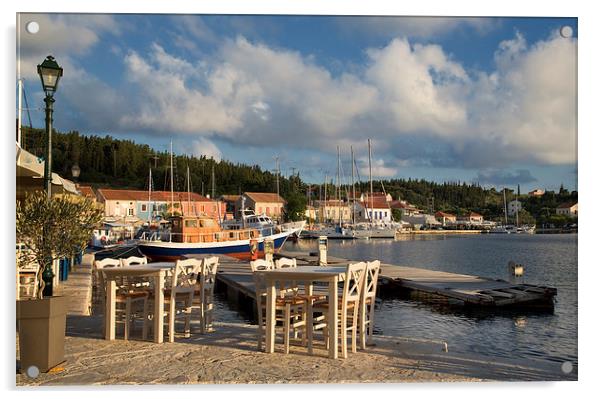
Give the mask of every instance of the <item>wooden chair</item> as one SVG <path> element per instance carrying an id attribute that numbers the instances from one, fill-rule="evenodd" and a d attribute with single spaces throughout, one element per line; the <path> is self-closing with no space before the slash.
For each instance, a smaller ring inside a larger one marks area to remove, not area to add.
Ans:
<path id="1" fill-rule="evenodd" d="M 374 313 L 376 298 L 376 294 L 380 269 L 380 261 L 376 260 L 371 262 L 367 262 L 366 271 L 360 304 L 360 342 L 362 350 L 366 348 L 366 335 L 368 345 L 373 345 L 372 336 L 373 336 L 374 318 Z"/>
<path id="2" fill-rule="evenodd" d="M 174 342 L 175 338 L 175 322 L 176 318 L 184 318 L 185 325 L 184 330 L 185 337 L 190 337 L 190 327 L 194 295 L 198 282 L 198 276 L 201 271 L 202 261 L 195 259 L 187 259 L 185 260 L 177 260 L 171 276 L 168 280 L 168 287 L 164 291 L 164 305 L 168 305 L 168 310 L 164 312 L 164 316 L 168 317 L 169 342 Z"/>
<path id="3" fill-rule="evenodd" d="M 288 295 L 281 290 L 276 299 L 276 322 L 281 321 L 284 335 L 284 351 L 288 355 L 290 344 L 290 333 L 291 329 L 294 331 L 306 326 L 307 316 L 305 312 L 306 306 L 306 299 L 297 295 Z M 262 350 L 262 343 L 264 340 L 265 318 L 267 293 L 267 289 L 265 279 L 260 272 L 275 269 L 275 266 L 272 262 L 264 260 L 251 261 L 251 268 L 253 272 L 253 277 L 255 285 L 257 314 L 258 316 L 258 350 Z"/>
<path id="4" fill-rule="evenodd" d="M 148 263 L 146 256 L 141 257 L 131 256 L 127 258 L 121 258 L 120 260 L 122 268 L 123 267 L 133 265 L 144 265 Z"/>
<path id="5" fill-rule="evenodd" d="M 153 284 L 153 279 L 146 277 L 139 277 L 134 279 L 130 278 L 124 279 L 124 284 L 128 285 L 132 289 L 136 290 L 141 289 L 151 288 Z M 141 257 L 132 256 L 125 258 L 119 259 L 121 263 L 121 267 L 133 266 L 138 265 L 146 265 L 148 262 L 146 256 Z"/>
<path id="6" fill-rule="evenodd" d="M 201 334 L 211 330 L 213 326 L 212 325 L 214 313 L 214 305 L 213 300 L 218 264 L 219 266 L 219 257 L 215 256 L 213 257 L 205 258 L 203 259 L 201 269 L 202 271 L 199 275 L 200 285 L 199 289 L 200 315 Z"/>
<path id="7" fill-rule="evenodd" d="M 142 291 L 132 291 L 121 281 L 117 283 L 117 292 L 115 298 L 116 304 L 116 322 L 124 322 L 124 339 L 129 340 L 131 324 L 136 316 L 140 316 L 143 320 L 143 325 L 142 338 L 146 339 L 148 328 L 148 320 L 146 316 L 148 313 L 148 305 L 149 293 Z M 103 268 L 116 267 L 120 267 L 122 262 L 118 259 L 107 258 L 94 262 L 94 270 L 98 283 L 98 288 L 101 298 L 101 304 L 103 311 L 106 307 L 106 279 L 103 272 Z M 142 303 L 142 310 L 138 309 Z"/>
<path id="8" fill-rule="evenodd" d="M 313 327 L 314 330 L 318 330 L 323 329 L 324 333 L 325 343 L 328 339 L 329 329 L 338 328 L 341 340 L 341 349 L 343 358 L 347 358 L 347 333 L 351 330 L 352 346 L 352 352 L 357 352 L 357 343 L 358 319 L 360 308 L 360 304 L 366 270 L 366 262 L 359 262 L 361 263 L 349 264 L 347 267 L 342 294 L 338 299 L 338 326 L 332 326 L 332 321 L 327 318 L 329 308 L 328 301 L 323 301 L 317 302 L 310 308 L 313 317 L 313 311 L 322 313 L 324 315 L 312 321 L 322 321 Z"/>

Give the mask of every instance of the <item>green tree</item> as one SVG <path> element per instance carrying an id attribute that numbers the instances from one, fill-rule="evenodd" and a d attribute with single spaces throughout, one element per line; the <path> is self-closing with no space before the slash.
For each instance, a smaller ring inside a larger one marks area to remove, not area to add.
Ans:
<path id="1" fill-rule="evenodd" d="M 287 221 L 299 221 L 305 218 L 306 201 L 305 196 L 299 193 L 291 192 L 285 196 L 286 203 L 285 208 L 285 217 Z"/>
<path id="2" fill-rule="evenodd" d="M 394 221 L 399 222 L 401 221 L 402 214 L 401 210 L 396 208 L 392 208 L 391 211 L 391 215 Z"/>
<path id="3" fill-rule="evenodd" d="M 90 199 L 70 196 L 56 196 L 48 200 L 45 191 L 36 191 L 27 195 L 24 201 L 17 201 L 16 208 L 16 241 L 25 245 L 25 250 L 20 252 L 17 261 L 20 266 L 34 262 L 38 265 L 38 298 L 42 299 L 44 286 L 42 275 L 45 269 L 50 268 L 55 259 L 70 257 L 83 248 L 90 239 L 94 227 L 102 220 L 103 210 L 96 207 Z"/>

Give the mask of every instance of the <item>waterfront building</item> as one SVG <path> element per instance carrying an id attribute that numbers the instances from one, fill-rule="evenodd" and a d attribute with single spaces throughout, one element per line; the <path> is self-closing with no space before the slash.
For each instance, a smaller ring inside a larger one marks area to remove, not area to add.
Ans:
<path id="1" fill-rule="evenodd" d="M 545 191 L 539 188 L 529 192 L 528 195 L 531 197 L 540 197 L 544 195 L 545 193 Z"/>
<path id="2" fill-rule="evenodd" d="M 444 226 L 445 226 L 456 223 L 457 219 L 455 215 L 440 211 L 439 211 L 435 213 L 435 218 Z"/>
<path id="3" fill-rule="evenodd" d="M 97 201 L 97 197 L 96 193 L 92 187 L 87 185 L 81 185 L 77 184 L 77 189 L 82 196 L 90 199 L 94 202 L 96 203 Z"/>
<path id="4" fill-rule="evenodd" d="M 421 210 L 406 201 L 400 200 L 395 200 L 390 202 L 390 205 L 391 209 L 399 209 L 401 213 L 402 216 L 410 216 L 417 215 L 421 213 L 422 213 Z"/>
<path id="5" fill-rule="evenodd" d="M 483 216 L 475 212 L 469 212 L 467 215 L 461 216 L 457 218 L 457 223 L 460 224 L 468 224 L 479 225 L 483 224 L 484 220 Z"/>
<path id="6" fill-rule="evenodd" d="M 514 216 L 516 213 L 521 211 L 522 209 L 522 204 L 521 202 L 517 200 L 513 200 L 508 203 L 508 216 Z"/>
<path id="7" fill-rule="evenodd" d="M 351 209 L 348 203 L 343 200 L 327 200 L 325 201 L 315 201 L 314 206 L 318 213 L 318 215 L 321 221 L 338 223 L 340 221 L 343 223 L 348 223 L 352 221 L 351 213 Z"/>
<path id="8" fill-rule="evenodd" d="M 427 214 L 419 214 L 415 215 L 407 216 L 402 216 L 402 222 L 408 223 L 412 226 L 414 230 L 419 230 L 425 228 L 439 227 L 443 224 L 436 219 L 435 215 Z"/>
<path id="9" fill-rule="evenodd" d="M 577 217 L 578 215 L 578 203 L 576 202 L 567 202 L 569 203 L 564 203 L 557 207 L 556 210 L 556 214 L 558 215 L 562 215 L 572 217 Z"/>
<path id="10" fill-rule="evenodd" d="M 362 219 L 368 221 L 387 223 L 390 223 L 392 219 L 390 206 L 391 198 L 389 194 L 385 195 L 380 193 L 378 194 L 375 193 L 371 198 L 368 194 L 363 194 L 362 193 L 359 212 L 360 220 Z"/>
<path id="11" fill-rule="evenodd" d="M 178 192 L 173 192 L 173 205 L 171 201 L 172 195 L 170 191 L 151 191 L 150 200 L 148 191 L 139 190 L 106 189 L 102 188 L 97 190 L 97 199 L 104 205 L 105 219 L 122 220 L 130 223 L 158 218 L 165 214 L 177 213 L 189 216 L 198 215 L 206 215 L 218 220 L 225 212 L 226 208 L 224 203 L 220 201 L 215 201 L 196 193 Z"/>
<path id="12" fill-rule="evenodd" d="M 275 193 L 249 192 L 245 192 L 237 199 L 235 208 L 237 214 L 240 209 L 252 209 L 257 215 L 264 214 L 272 218 L 277 220 L 281 219 L 286 201 L 279 195 Z"/>

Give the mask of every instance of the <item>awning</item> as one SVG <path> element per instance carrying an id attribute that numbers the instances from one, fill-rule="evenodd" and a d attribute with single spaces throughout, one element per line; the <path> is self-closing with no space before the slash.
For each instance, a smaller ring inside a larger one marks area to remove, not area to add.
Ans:
<path id="1" fill-rule="evenodd" d="M 43 189 L 44 183 L 43 181 L 45 161 L 23 149 L 17 143 L 16 148 L 16 185 L 17 197 L 22 196 L 27 192 Z M 56 173 L 52 173 L 52 194 L 80 194 L 77 189 L 75 184 L 71 181 L 62 177 Z"/>

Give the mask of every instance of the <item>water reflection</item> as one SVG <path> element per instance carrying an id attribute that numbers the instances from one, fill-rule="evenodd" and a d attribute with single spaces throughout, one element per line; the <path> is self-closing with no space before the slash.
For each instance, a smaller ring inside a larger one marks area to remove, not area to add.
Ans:
<path id="1" fill-rule="evenodd" d="M 446 305 L 448 301 L 440 302 L 433 300 L 426 303 L 407 296 L 385 297 L 376 310 L 376 334 L 443 340 L 448 342 L 451 350 L 462 352 L 473 352 L 511 358 L 541 358 L 561 362 L 568 361 L 577 362 L 577 235 L 408 235 L 399 240 L 329 240 L 329 255 L 354 260 L 378 259 L 387 263 L 496 278 L 507 279 L 507 262 L 512 260 L 525 266 L 525 283 L 553 286 L 559 289 L 554 310 L 550 312 L 477 309 Z M 315 251 L 317 243 L 312 240 L 300 240 L 297 244 L 285 243 L 288 249 L 298 251 Z"/>

